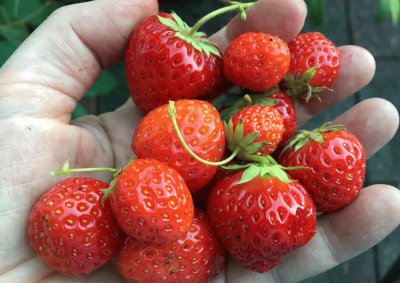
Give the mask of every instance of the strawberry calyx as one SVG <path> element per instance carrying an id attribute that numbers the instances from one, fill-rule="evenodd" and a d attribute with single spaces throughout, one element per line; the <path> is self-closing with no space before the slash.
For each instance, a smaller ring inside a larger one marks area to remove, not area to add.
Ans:
<path id="1" fill-rule="evenodd" d="M 296 180 L 290 179 L 288 175 L 285 171 L 290 170 L 303 169 L 309 167 L 301 166 L 289 167 L 285 167 L 277 163 L 271 155 L 265 156 L 251 155 L 250 158 L 252 162 L 244 164 L 234 164 L 227 166 L 222 166 L 222 168 L 229 171 L 233 171 L 245 169 L 241 178 L 237 184 L 242 184 L 250 181 L 259 176 L 263 178 L 267 178 L 276 177 L 285 183 L 297 182 Z"/>
<path id="2" fill-rule="evenodd" d="M 238 152 L 237 157 L 242 160 L 246 160 L 251 161 L 251 156 L 264 146 L 269 145 L 269 143 L 265 142 L 253 142 L 260 136 L 260 132 L 254 132 L 244 136 L 243 131 L 243 122 L 241 119 L 235 128 L 234 128 L 232 119 L 230 119 L 228 123 L 224 122 L 225 132 L 226 132 L 227 144 L 228 149 L 232 152 Z"/>
<path id="3" fill-rule="evenodd" d="M 226 1 L 228 6 L 218 9 L 202 17 L 192 28 L 185 22 L 174 12 L 170 13 L 173 19 L 166 18 L 159 15 L 158 16 L 159 21 L 164 25 L 175 31 L 175 36 L 181 39 L 190 44 L 196 49 L 201 52 L 204 52 L 208 57 L 212 54 L 221 57 L 221 54 L 216 44 L 207 39 L 205 33 L 199 31 L 200 27 L 213 18 L 224 13 L 233 11 L 238 10 L 241 17 L 244 21 L 246 19 L 246 15 L 245 10 L 249 7 L 255 3 L 251 2 L 247 3 L 242 3 L 234 1 Z"/>
<path id="4" fill-rule="evenodd" d="M 324 91 L 332 91 L 332 89 L 325 87 L 311 87 L 310 82 L 314 76 L 318 69 L 315 67 L 310 67 L 307 71 L 300 75 L 298 71 L 293 74 L 287 73 L 282 84 L 287 90 L 287 94 L 291 96 L 303 98 L 307 103 L 311 98 L 315 98 L 321 101 L 319 94 Z"/>
<path id="5" fill-rule="evenodd" d="M 324 143 L 322 134 L 328 132 L 333 132 L 331 131 L 337 132 L 345 130 L 344 125 L 335 125 L 331 122 L 328 122 L 317 128 L 311 131 L 305 130 L 298 131 L 285 145 L 280 154 L 280 156 L 287 150 L 290 148 L 294 148 L 294 153 L 300 149 L 310 141 L 314 141 L 318 143 Z"/>
<path id="6" fill-rule="evenodd" d="M 277 100 L 269 97 L 268 96 L 276 92 L 279 88 L 275 87 L 265 92 L 252 92 L 248 90 L 242 90 L 241 94 L 243 96 L 236 100 L 230 105 L 223 105 L 225 106 L 229 106 L 220 112 L 220 117 L 221 115 L 222 120 L 228 122 L 232 116 L 233 116 L 239 111 L 243 108 L 250 106 L 256 105 L 261 106 L 274 106 L 277 104 Z"/>

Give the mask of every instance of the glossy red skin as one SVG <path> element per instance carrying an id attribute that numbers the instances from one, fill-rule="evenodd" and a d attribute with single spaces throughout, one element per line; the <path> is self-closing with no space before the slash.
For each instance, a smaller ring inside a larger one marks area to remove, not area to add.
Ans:
<path id="1" fill-rule="evenodd" d="M 137 26 L 132 34 L 125 53 L 126 75 L 131 96 L 136 105 L 144 111 L 148 111 L 171 100 L 186 99 L 191 99 L 210 96 L 220 89 L 223 81 L 222 68 L 222 58 L 212 54 L 208 56 L 203 52 L 199 51 L 185 41 L 175 36 L 175 31 L 161 23 L 156 14 L 146 19 Z M 172 19 L 171 15 L 166 13 L 160 13 L 159 16 L 166 18 Z"/>
<path id="2" fill-rule="evenodd" d="M 276 100 L 277 104 L 272 106 L 277 110 L 281 116 L 283 120 L 284 130 L 282 138 L 277 147 L 279 148 L 283 146 L 294 134 L 296 129 L 296 111 L 293 102 L 291 98 L 285 91 L 280 89 L 279 91 L 268 96 L 268 97 Z"/>
<path id="3" fill-rule="evenodd" d="M 207 282 L 213 278 L 224 269 L 225 261 L 225 251 L 212 230 L 208 221 L 206 213 L 200 210 L 196 210 L 193 222 L 189 231 L 186 235 L 175 242 L 170 244 L 151 244 L 140 242 L 128 237 L 123 247 L 118 253 L 116 257 L 119 271 L 129 282 L 145 283 L 150 282 Z"/>
<path id="4" fill-rule="evenodd" d="M 246 183 L 237 185 L 242 176 L 242 170 L 230 174 L 217 183 L 211 191 L 209 196 L 208 209 L 207 209 L 211 225 L 222 243 L 230 254 L 234 258 L 243 266 L 253 271 L 262 273 L 272 269 L 279 263 L 281 257 L 296 249 L 305 245 L 316 233 L 316 212 L 314 204 L 302 185 L 298 182 L 284 183 L 275 177 L 267 178 L 257 177 Z"/>
<path id="5" fill-rule="evenodd" d="M 69 178 L 58 183 L 42 196 L 35 205 L 30 213 L 28 221 L 28 235 L 31 246 L 37 255 L 48 266 L 55 271 L 70 275 L 82 275 L 87 274 L 101 267 L 109 261 L 122 243 L 123 235 L 112 215 L 110 206 L 107 200 L 102 207 L 101 201 L 103 196 L 102 190 L 107 188 L 108 184 L 98 180 L 86 178 Z"/>
<path id="6" fill-rule="evenodd" d="M 314 141 L 310 141 L 296 152 L 291 148 L 284 152 L 278 161 L 284 166 L 307 166 L 313 169 L 302 169 L 287 171 L 293 178 L 298 180 L 305 186 L 316 205 L 318 211 L 325 212 L 329 212 L 337 210 L 347 205 L 355 199 L 362 187 L 365 175 L 366 161 L 364 149 L 362 145 L 354 135 L 346 131 L 324 133 L 323 138 L 324 142 L 320 144 Z"/>
<path id="7" fill-rule="evenodd" d="M 278 111 L 274 107 L 268 106 L 264 106 L 254 105 L 247 107 L 243 108 L 237 112 L 233 117 L 232 115 L 232 120 L 235 130 L 241 119 L 243 123 L 243 136 L 247 135 L 254 132 L 260 132 L 260 136 L 253 142 L 266 142 L 270 144 L 264 146 L 255 153 L 262 155 L 268 155 L 274 152 L 282 138 L 284 131 L 284 127 L 283 120 L 281 116 Z"/>
<path id="8" fill-rule="evenodd" d="M 110 196 L 111 207 L 117 221 L 122 230 L 128 235 L 137 239 L 150 242 L 161 243 L 165 243 L 175 241 L 188 231 L 193 219 L 194 207 L 191 195 L 183 179 L 176 170 L 156 160 L 151 160 L 137 159 L 126 166 L 121 173 L 118 178 L 115 189 Z"/>
<path id="9" fill-rule="evenodd" d="M 149 158 L 158 160 L 174 168 L 181 174 L 192 193 L 198 191 L 208 183 L 216 173 L 217 167 L 213 166 L 205 165 L 193 159 L 181 145 L 172 125 L 171 119 L 168 115 L 167 111 L 168 105 L 163 105 L 148 113 L 141 121 L 134 132 L 132 144 L 133 152 L 140 158 Z M 223 155 L 225 147 L 225 132 L 224 127 L 218 112 L 211 104 L 205 101 L 195 100 L 182 100 L 175 102 L 177 123 L 181 133 L 193 152 L 203 159 L 210 161 L 220 161 Z"/>
<path id="10" fill-rule="evenodd" d="M 313 67 L 317 67 L 317 71 L 309 84 L 314 87 L 329 87 L 334 84 L 340 72 L 340 56 L 339 51 L 335 45 L 321 33 L 317 32 L 310 32 L 297 35 L 288 44 L 290 50 L 291 58 L 289 72 L 293 74 L 298 71 L 300 75 L 310 68 Z"/>
<path id="11" fill-rule="evenodd" d="M 289 49 L 286 43 L 278 37 L 263 33 L 249 32 L 238 36 L 227 48 L 223 56 L 223 70 L 225 77 L 237 85 L 248 89 L 252 91 L 266 91 L 278 84 L 284 77 L 289 69 L 290 57 Z"/>

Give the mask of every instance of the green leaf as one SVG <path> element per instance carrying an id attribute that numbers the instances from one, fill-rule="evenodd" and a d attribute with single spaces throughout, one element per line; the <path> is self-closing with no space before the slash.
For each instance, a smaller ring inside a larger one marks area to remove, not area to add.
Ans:
<path id="1" fill-rule="evenodd" d="M 52 13 L 58 8 L 62 6 L 60 3 L 52 2 L 45 2 L 47 3 L 43 6 L 41 11 L 32 18 L 28 20 L 27 19 L 27 24 L 31 26 L 36 28 L 37 27 L 45 20 L 46 20 L 48 16 Z"/>
<path id="2" fill-rule="evenodd" d="M 208 57 L 210 53 L 215 55 L 219 57 L 221 57 L 221 54 L 219 50 L 215 45 L 214 43 L 204 40 L 200 42 L 200 45 L 206 53 Z"/>
<path id="3" fill-rule="evenodd" d="M 237 184 L 242 184 L 248 182 L 252 180 L 257 176 L 260 175 L 260 172 L 261 168 L 259 166 L 255 165 L 250 165 L 243 173 L 241 179 Z"/>
<path id="4" fill-rule="evenodd" d="M 178 24 L 174 21 L 168 18 L 160 17 L 162 16 L 157 16 L 159 20 L 161 23 L 175 31 L 178 31 L 179 29 L 179 28 Z"/>
<path id="5" fill-rule="evenodd" d="M 308 0 L 307 3 L 308 9 L 308 13 L 310 17 L 311 22 L 315 25 L 320 25 L 322 24 L 325 12 L 325 1 L 323 0 Z"/>
<path id="6" fill-rule="evenodd" d="M 375 18 L 377 22 L 382 22 L 386 19 L 389 14 L 389 0 L 380 0 L 379 3 L 378 8 L 376 13 Z"/>
<path id="7" fill-rule="evenodd" d="M 260 132 L 254 132 L 252 133 L 251 133 L 242 138 L 239 142 L 238 140 L 240 146 L 244 147 L 250 144 L 256 139 L 260 136 Z"/>
<path id="8" fill-rule="evenodd" d="M 4 41 L 0 41 L 0 68 L 12 54 L 15 51 L 16 47 L 13 43 Z"/>
<path id="9" fill-rule="evenodd" d="M 24 25 L 19 25 L 15 26 L 6 26 L 2 32 L 2 36 L 6 41 L 10 42 L 16 46 L 18 46 L 28 37 L 29 33 L 28 28 Z"/>
<path id="10" fill-rule="evenodd" d="M 179 28 L 182 32 L 189 28 L 187 24 L 174 12 L 172 12 L 171 15 L 177 24 Z"/>
<path id="11" fill-rule="evenodd" d="M 80 104 L 78 103 L 75 108 L 72 114 L 72 119 L 76 119 L 87 114 L 87 110 Z"/>
<path id="12" fill-rule="evenodd" d="M 12 0 L 5 0 L 3 6 L 8 15 L 13 19 L 21 19 L 28 16 L 29 15 L 36 10 L 41 8 L 44 4 L 39 0 L 20 1 Z"/>
<path id="13" fill-rule="evenodd" d="M 247 168 L 251 165 L 249 164 L 233 164 L 231 165 L 221 166 L 224 170 L 233 171 L 241 169 Z"/>
<path id="14" fill-rule="evenodd" d="M 117 79 L 110 71 L 106 70 L 102 70 L 100 76 L 96 82 L 92 87 L 86 94 L 85 97 L 94 98 L 92 97 L 105 96 L 111 94 L 119 84 L 119 82 Z"/>
<path id="15" fill-rule="evenodd" d="M 400 1 L 398 0 L 388 0 L 390 1 L 389 4 L 390 12 L 392 20 L 393 25 L 397 25 L 399 19 L 400 13 Z"/>

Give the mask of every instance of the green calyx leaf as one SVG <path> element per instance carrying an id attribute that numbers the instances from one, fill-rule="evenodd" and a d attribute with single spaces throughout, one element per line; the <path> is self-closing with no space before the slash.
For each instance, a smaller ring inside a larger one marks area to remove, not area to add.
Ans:
<path id="1" fill-rule="evenodd" d="M 194 47 L 197 50 L 205 53 L 208 58 L 212 54 L 221 57 L 221 54 L 217 46 L 206 38 L 206 34 L 202 32 L 196 32 L 192 33 L 192 28 L 185 23 L 175 12 L 171 12 L 172 19 L 161 17 L 163 16 L 158 16 L 159 21 L 164 25 L 175 31 L 175 36 L 183 40 Z"/>
<path id="2" fill-rule="evenodd" d="M 280 154 L 281 155 L 290 148 L 294 148 L 294 153 L 300 149 L 304 146 L 310 141 L 314 141 L 318 143 L 324 143 L 323 137 L 323 133 L 334 131 L 336 132 L 345 130 L 345 127 L 342 125 L 335 125 L 331 122 L 327 122 L 322 125 L 318 128 L 311 131 L 303 130 L 297 132 L 285 145 L 283 149 Z"/>
<path id="3" fill-rule="evenodd" d="M 301 76 L 298 71 L 293 74 L 287 73 L 282 84 L 287 88 L 287 93 L 292 96 L 301 98 L 308 102 L 311 98 L 315 98 L 321 101 L 321 99 L 318 94 L 324 91 L 333 91 L 329 88 L 325 87 L 313 87 L 309 84 L 312 79 L 317 71 L 317 67 L 311 67 L 305 72 Z"/>
<path id="4" fill-rule="evenodd" d="M 265 92 L 251 92 L 247 90 L 242 90 L 240 97 L 234 103 L 230 105 L 222 111 L 221 111 L 220 115 L 223 121 L 228 121 L 234 115 L 243 108 L 254 105 L 265 106 L 274 106 L 278 103 L 276 100 L 269 97 L 268 96 L 276 92 L 279 88 L 273 88 Z"/>
<path id="5" fill-rule="evenodd" d="M 261 132 L 254 132 L 244 136 L 243 129 L 243 122 L 239 120 L 239 122 L 234 129 L 232 118 L 228 123 L 224 122 L 225 129 L 227 140 L 228 149 L 232 152 L 238 152 L 237 157 L 242 160 L 251 160 L 249 156 L 254 154 L 264 146 L 269 145 L 264 142 L 254 142 L 259 136 Z"/>

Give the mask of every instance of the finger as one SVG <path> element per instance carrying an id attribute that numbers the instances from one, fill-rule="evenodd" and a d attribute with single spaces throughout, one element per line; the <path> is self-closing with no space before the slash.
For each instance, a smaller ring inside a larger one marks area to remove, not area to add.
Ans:
<path id="1" fill-rule="evenodd" d="M 308 102 L 299 101 L 296 106 L 297 114 L 297 122 L 299 126 L 303 125 L 306 122 L 314 115 L 352 95 L 363 88 L 372 80 L 376 68 L 374 59 L 370 52 L 363 48 L 358 46 L 349 46 L 341 46 L 339 50 L 341 58 L 341 70 L 338 78 L 331 91 L 320 94 L 321 102 L 315 99 L 313 99 Z"/>
<path id="2" fill-rule="evenodd" d="M 388 101 L 380 98 L 372 98 L 363 101 L 353 107 L 336 118 L 333 122 L 335 124 L 344 124 L 347 130 L 356 135 L 365 148 L 366 155 L 370 157 L 387 143 L 395 134 L 399 125 L 399 114 L 395 106 Z"/>
<path id="3" fill-rule="evenodd" d="M 384 185 L 375 185 L 364 189 L 360 193 L 358 198 L 350 205 L 339 211 L 319 217 L 318 232 L 306 246 L 290 254 L 272 271 L 262 274 L 251 272 L 239 266 L 234 261 L 228 264 L 227 282 L 296 282 L 325 271 L 367 250 L 379 242 L 400 225 L 400 191 L 390 186 Z"/>
<path id="4" fill-rule="evenodd" d="M 278 36 L 287 41 L 294 37 L 303 27 L 307 12 L 306 3 L 302 0 L 260 0 L 251 7 L 246 10 L 247 18 L 245 21 L 241 20 L 239 16 L 237 16 L 226 26 L 210 37 L 213 42 L 217 43 L 221 50 L 224 51 L 232 40 L 236 38 L 239 34 L 251 31 L 258 32 L 264 32 Z"/>
<path id="5" fill-rule="evenodd" d="M 67 111 L 68 115 L 75 107 L 75 101 L 80 99 L 96 80 L 102 67 L 106 67 L 121 60 L 127 42 L 132 30 L 141 20 L 157 11 L 157 1 L 125 0 L 116 1 L 110 0 L 101 0 L 66 6 L 57 10 L 28 38 L 5 64 L 0 73 L 0 97 L 7 106 L 1 109 L 19 109 L 19 114 L 35 112 L 59 117 Z M 35 107 L 26 102 L 26 98 L 35 102 Z"/>

